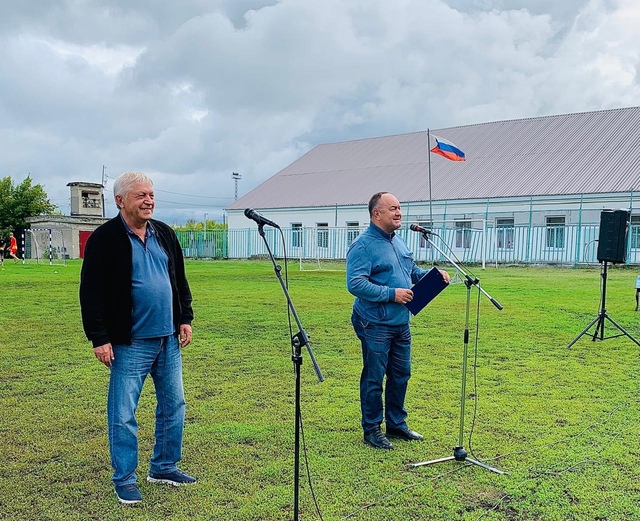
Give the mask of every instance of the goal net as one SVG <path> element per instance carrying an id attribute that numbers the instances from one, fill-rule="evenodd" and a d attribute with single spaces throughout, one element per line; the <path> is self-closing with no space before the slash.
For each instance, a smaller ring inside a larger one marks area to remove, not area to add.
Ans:
<path id="1" fill-rule="evenodd" d="M 318 257 L 314 258 L 306 258 L 300 257 L 299 261 L 300 271 L 346 271 L 346 261 L 344 260 L 330 259 Z"/>
<path id="2" fill-rule="evenodd" d="M 331 228 L 325 226 L 292 229 L 291 245 L 299 260 L 300 271 L 346 271 L 346 253 L 350 243 L 346 235 L 347 230 L 340 228 Z"/>
<path id="3" fill-rule="evenodd" d="M 54 229 L 44 229 L 37 228 L 23 230 L 23 258 L 25 262 L 41 264 L 47 263 L 51 265 L 66 265 L 68 254 L 65 244 L 65 239 L 62 230 Z"/>

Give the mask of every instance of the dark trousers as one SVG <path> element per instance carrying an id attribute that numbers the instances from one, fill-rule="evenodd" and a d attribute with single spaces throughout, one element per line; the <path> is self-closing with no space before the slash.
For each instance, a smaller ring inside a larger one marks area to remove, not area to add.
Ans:
<path id="1" fill-rule="evenodd" d="M 367 433 L 379 428 L 384 417 L 389 428 L 405 428 L 407 414 L 404 404 L 408 382 L 411 374 L 411 335 L 409 325 L 390 326 L 371 323 L 354 312 L 352 316 L 352 326 L 362 345 L 363 367 L 360 380 L 360 395 L 363 431 Z M 382 399 L 383 389 L 383 381 L 386 374 L 384 416 Z"/>

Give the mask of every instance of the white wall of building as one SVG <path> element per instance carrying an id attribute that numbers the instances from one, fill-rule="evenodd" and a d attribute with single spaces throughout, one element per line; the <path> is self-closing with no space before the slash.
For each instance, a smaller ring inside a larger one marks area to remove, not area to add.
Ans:
<path id="1" fill-rule="evenodd" d="M 516 225 L 523 224 L 544 225 L 547 216 L 564 216 L 567 224 L 598 223 L 602 209 L 622 209 L 640 212 L 640 193 L 628 192 L 614 194 L 564 195 L 531 198 L 526 197 L 485 200 L 466 200 L 439 202 L 433 202 L 430 209 L 429 202 L 411 203 L 402 203 L 404 223 L 429 221 L 432 214 L 434 223 L 461 219 L 470 220 L 477 226 L 484 220 L 494 220 L 503 217 L 513 217 Z M 369 224 L 368 210 L 364 204 L 355 206 L 338 206 L 314 208 L 293 208 L 256 210 L 262 215 L 275 222 L 282 228 L 291 228 L 294 223 L 304 228 L 315 227 L 323 223 L 331 227 L 344 227 L 356 222 L 361 226 Z M 256 226 L 255 222 L 245 217 L 243 211 L 230 210 L 227 215 L 229 230 L 250 228 Z"/>

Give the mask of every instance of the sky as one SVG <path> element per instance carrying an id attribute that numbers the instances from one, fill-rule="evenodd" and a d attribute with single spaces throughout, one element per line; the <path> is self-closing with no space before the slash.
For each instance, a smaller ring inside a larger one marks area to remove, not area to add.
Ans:
<path id="1" fill-rule="evenodd" d="M 203 0 L 160 1 L 154 0 L 0 0 L 0 178 L 11 177 L 15 185 L 30 176 L 64 215 L 70 214 L 69 182 L 106 183 L 106 216 L 117 215 L 112 195 L 113 181 L 122 171 L 143 171 L 153 178 L 156 197 L 155 217 L 177 225 L 190 219 L 223 221 L 225 206 L 251 190 L 319 144 L 514 119 L 637 106 L 640 99 L 640 2 L 633 0 Z"/>

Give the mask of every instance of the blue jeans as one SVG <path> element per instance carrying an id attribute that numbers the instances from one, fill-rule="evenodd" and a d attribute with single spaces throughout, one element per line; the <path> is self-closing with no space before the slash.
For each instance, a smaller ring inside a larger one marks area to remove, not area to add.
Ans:
<path id="1" fill-rule="evenodd" d="M 181 458 L 183 432 L 185 413 L 185 404 L 182 377 L 182 360 L 177 335 L 171 335 L 166 337 L 137 340 L 133 340 L 131 345 L 113 345 L 114 359 L 111 366 L 107 408 L 109 441 L 114 485 L 119 486 L 137 482 L 137 477 L 135 471 L 138 465 L 138 424 L 135 415 L 143 385 L 147 375 L 151 375 L 154 383 L 157 401 L 154 451 L 150 465 L 150 472 L 155 473 L 171 472 L 177 468 L 177 463 Z"/>
<path id="2" fill-rule="evenodd" d="M 354 312 L 351 320 L 356 334 L 360 340 L 362 345 L 363 367 L 360 380 L 360 396 L 362 416 L 362 427 L 365 434 L 379 428 L 383 419 L 383 405 L 382 400 L 383 380 L 386 373 L 385 404 L 384 416 L 388 428 L 405 428 L 407 414 L 404 405 L 408 382 L 411 374 L 411 335 L 409 325 L 391 326 L 371 323 Z"/>

